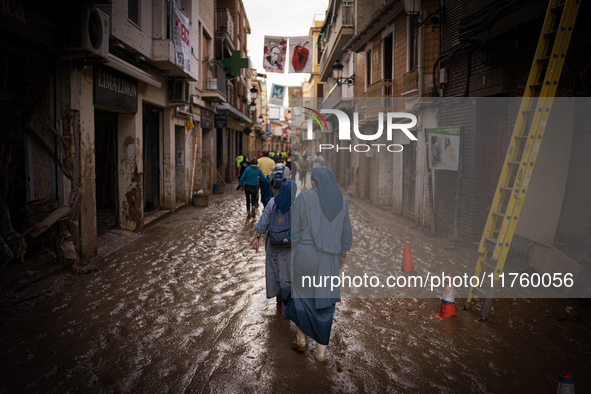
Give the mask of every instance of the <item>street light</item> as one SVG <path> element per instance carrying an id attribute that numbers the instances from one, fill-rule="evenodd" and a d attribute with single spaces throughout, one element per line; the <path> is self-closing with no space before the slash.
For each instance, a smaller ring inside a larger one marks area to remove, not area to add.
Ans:
<path id="1" fill-rule="evenodd" d="M 415 17 L 419 16 L 420 12 L 421 4 L 421 0 L 405 0 L 404 2 L 405 10 L 405 14 L 408 16 L 415 16 Z"/>
<path id="2" fill-rule="evenodd" d="M 444 21 L 444 8 L 443 6 L 439 8 L 435 11 L 428 15 L 421 21 L 419 23 L 418 19 L 420 15 L 421 5 L 421 0 L 405 0 L 404 4 L 405 6 L 405 14 L 410 17 L 411 23 L 413 27 L 417 28 L 424 24 L 432 28 L 432 32 L 436 28 L 440 28 Z"/>
<path id="3" fill-rule="evenodd" d="M 256 100 L 258 94 L 258 90 L 257 88 L 253 86 L 250 90 L 251 96 L 252 101 Z"/>
<path id="4" fill-rule="evenodd" d="M 344 67 L 338 58 L 335 63 L 334 63 L 332 67 L 333 71 L 333 77 L 336 81 L 337 85 L 340 86 L 346 83 L 349 87 L 350 86 L 354 85 L 355 81 L 355 76 L 354 74 L 348 77 L 342 77 L 342 75 Z"/>

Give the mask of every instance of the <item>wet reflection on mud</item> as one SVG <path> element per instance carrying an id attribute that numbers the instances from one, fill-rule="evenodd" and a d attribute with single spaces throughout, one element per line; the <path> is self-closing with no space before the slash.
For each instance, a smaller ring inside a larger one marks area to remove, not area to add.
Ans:
<path id="1" fill-rule="evenodd" d="M 495 300 L 490 322 L 478 322 L 478 304 L 473 311 L 462 311 L 458 303 L 458 316 L 439 321 L 434 317 L 439 310 L 440 299 L 391 298 L 387 299 L 345 299 L 337 305 L 327 363 L 318 363 L 313 356 L 314 342 L 305 354 L 292 351 L 289 343 L 295 334 L 294 325 L 280 317 L 273 300 L 265 299 L 264 252 L 250 249 L 255 221 L 247 218 L 242 193 L 230 191 L 211 201 L 209 208 L 187 208 L 148 229 L 141 238 L 98 263 L 100 273 L 73 277 L 57 292 L 41 298 L 2 329 L 0 392 L 33 391 L 177 392 L 290 391 L 373 392 L 544 392 L 555 389 L 561 369 L 572 369 L 579 387 L 588 387 L 589 351 L 586 330 L 589 320 L 588 308 L 579 300 Z M 447 241 L 429 236 L 415 228 L 412 223 L 349 197 L 351 216 L 354 228 L 354 247 L 350 255 L 350 268 L 364 255 L 386 256 L 393 261 L 393 269 L 400 270 L 404 242 L 411 242 L 415 269 L 426 272 L 447 261 L 474 263 L 474 247 L 450 247 Z M 566 305 L 575 306 L 583 321 L 557 318 Z M 381 244 L 378 255 L 367 250 Z"/>

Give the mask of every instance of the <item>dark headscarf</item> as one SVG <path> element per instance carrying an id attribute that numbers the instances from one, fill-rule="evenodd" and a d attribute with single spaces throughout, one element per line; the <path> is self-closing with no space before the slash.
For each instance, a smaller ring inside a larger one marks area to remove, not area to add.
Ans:
<path id="1" fill-rule="evenodd" d="M 315 167 L 311 176 L 312 181 L 316 182 L 321 206 L 324 213 L 330 222 L 333 220 L 343 208 L 343 195 L 337 183 L 334 173 L 328 167 Z"/>
<path id="2" fill-rule="evenodd" d="M 290 208 L 292 204 L 295 200 L 296 190 L 297 192 L 297 186 L 294 182 L 290 180 L 286 180 L 282 185 L 279 191 L 274 200 L 276 204 L 281 211 L 283 213 L 287 212 Z"/>

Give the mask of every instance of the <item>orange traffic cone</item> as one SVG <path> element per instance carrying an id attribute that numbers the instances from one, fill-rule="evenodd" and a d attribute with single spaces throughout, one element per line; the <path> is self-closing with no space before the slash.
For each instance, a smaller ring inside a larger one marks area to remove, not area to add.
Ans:
<path id="1" fill-rule="evenodd" d="M 574 379 L 570 371 L 563 371 L 559 379 L 559 383 L 558 387 L 557 394 L 574 394 L 575 392 L 574 383 Z"/>
<path id="2" fill-rule="evenodd" d="M 405 246 L 403 257 L 403 271 L 405 272 L 409 272 L 414 271 L 414 267 L 413 265 L 410 247 L 409 243 L 407 242 Z"/>
<path id="3" fill-rule="evenodd" d="M 434 316 L 438 319 L 444 319 L 448 317 L 457 315 L 455 300 L 455 296 L 454 295 L 455 291 L 448 280 L 448 284 L 445 289 L 443 295 L 439 313 Z"/>

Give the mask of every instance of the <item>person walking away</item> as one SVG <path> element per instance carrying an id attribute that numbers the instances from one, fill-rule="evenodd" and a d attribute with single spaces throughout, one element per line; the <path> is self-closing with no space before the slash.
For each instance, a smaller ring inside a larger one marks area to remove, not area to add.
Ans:
<path id="1" fill-rule="evenodd" d="M 312 169 L 314 169 L 320 166 L 323 166 L 325 161 L 322 155 L 320 153 L 318 154 L 313 154 L 310 158 L 312 166 Z"/>
<path id="2" fill-rule="evenodd" d="M 271 189 L 271 196 L 275 196 L 278 192 L 283 182 L 288 179 L 290 175 L 290 171 L 288 167 L 286 167 L 282 160 L 278 160 L 276 165 L 272 170 L 270 175 Z"/>
<path id="3" fill-rule="evenodd" d="M 285 317 L 296 324 L 296 338 L 292 342 L 292 348 L 299 351 L 304 351 L 308 349 L 307 339 L 308 335 L 317 342 L 315 356 L 317 360 L 322 362 L 326 360 L 326 350 L 329 342 L 335 308 L 335 304 L 340 301 L 340 288 L 332 288 L 329 282 L 326 287 L 314 287 L 320 278 L 339 276 L 339 265 L 346 256 L 352 245 L 352 232 L 347 202 L 338 186 L 333 172 L 327 167 L 317 167 L 312 173 L 311 179 L 313 188 L 300 193 L 294 205 L 291 220 L 291 243 L 295 244 L 292 261 L 292 296 L 286 308 Z M 305 284 L 301 279 L 306 279 Z"/>
<path id="4" fill-rule="evenodd" d="M 258 160 L 258 165 L 261 170 L 265 176 L 269 179 L 269 175 L 275 165 L 275 163 L 271 158 L 267 157 L 263 157 Z M 259 181 L 261 200 L 264 208 L 270 200 L 271 196 L 270 184 Z"/>
<path id="5" fill-rule="evenodd" d="M 306 187 L 307 175 L 309 164 L 308 165 L 307 155 L 304 154 L 300 162 L 299 167 L 300 180 L 302 183 L 303 187 Z"/>
<path id="6" fill-rule="evenodd" d="M 245 194 L 248 217 L 255 217 L 255 210 L 258 204 L 258 195 L 259 181 L 262 180 L 268 184 L 269 182 L 257 165 L 257 161 L 253 158 L 250 165 L 245 170 L 239 181 L 239 185 L 244 185 L 244 192 Z"/>
<path id="7" fill-rule="evenodd" d="M 266 288 L 267 300 L 275 297 L 283 315 L 291 294 L 291 244 L 287 234 L 290 229 L 291 217 L 291 210 L 295 197 L 297 188 L 295 182 L 291 181 L 284 182 L 277 195 L 269 201 L 255 227 L 255 238 L 251 246 L 258 252 L 259 242 L 261 235 L 266 233 L 265 244 L 266 262 L 265 266 Z"/>
<path id="8" fill-rule="evenodd" d="M 246 169 L 250 164 L 250 162 L 249 161 L 245 159 L 240 163 L 239 172 L 239 177 L 242 177 L 243 174 Z"/>

